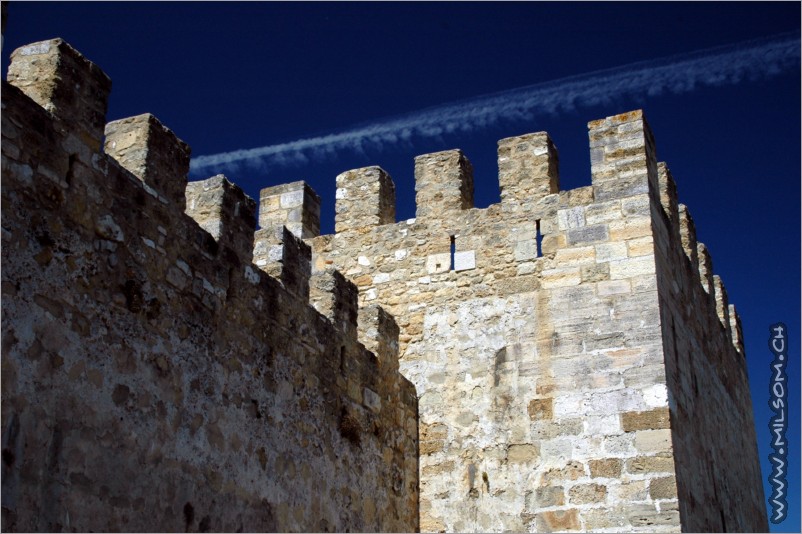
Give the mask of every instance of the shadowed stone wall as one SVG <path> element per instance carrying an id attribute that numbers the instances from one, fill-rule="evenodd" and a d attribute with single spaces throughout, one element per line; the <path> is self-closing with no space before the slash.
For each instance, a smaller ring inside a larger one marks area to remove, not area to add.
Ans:
<path id="1" fill-rule="evenodd" d="M 149 114 L 103 125 L 110 82 L 104 73 L 60 39 L 32 44 L 15 51 L 8 82 L 2 87 L 2 430 L 2 529 L 10 531 L 413 531 L 418 526 L 417 401 L 414 387 L 398 373 L 398 330 L 393 319 L 376 305 L 357 312 L 355 287 L 334 270 L 310 276 L 310 248 L 290 234 L 277 243 L 281 277 L 273 278 L 252 263 L 257 204 L 222 176 L 186 185 L 190 149 Z M 330 303 L 320 313 L 312 306 L 319 301 Z M 107 154 L 98 152 L 103 137 Z M 315 302 L 309 301 L 311 279 Z"/>

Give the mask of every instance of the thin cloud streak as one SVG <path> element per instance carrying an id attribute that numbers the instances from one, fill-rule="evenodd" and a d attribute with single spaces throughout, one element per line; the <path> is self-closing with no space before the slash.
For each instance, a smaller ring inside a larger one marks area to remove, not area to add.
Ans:
<path id="1" fill-rule="evenodd" d="M 447 134 L 477 131 L 503 121 L 528 121 L 538 115 L 551 115 L 606 103 L 615 98 L 687 93 L 702 87 L 714 87 L 764 79 L 800 65 L 800 38 L 798 32 L 739 44 L 703 50 L 695 53 L 640 62 L 487 95 L 430 108 L 400 116 L 378 120 L 370 124 L 341 132 L 284 143 L 197 157 L 191 160 L 192 174 L 243 167 L 262 168 L 268 165 L 289 166 L 330 157 L 343 150 L 362 152 L 369 149 L 381 150 L 386 146 L 422 138 L 434 138 Z"/>

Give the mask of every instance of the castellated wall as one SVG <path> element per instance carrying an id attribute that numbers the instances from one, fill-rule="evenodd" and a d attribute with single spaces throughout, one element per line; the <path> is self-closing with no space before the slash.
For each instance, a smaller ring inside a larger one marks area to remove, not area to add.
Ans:
<path id="1" fill-rule="evenodd" d="M 311 276 L 310 248 L 289 232 L 273 241 L 274 262 L 253 265 L 256 204 L 222 176 L 186 185 L 190 149 L 149 114 L 104 125 L 110 81 L 103 72 L 59 39 L 26 46 L 16 51 L 2 94 L 2 526 L 5 531 L 408 531 L 418 528 L 417 399 L 413 385 L 398 373 L 398 326 L 378 305 L 357 310 L 356 288 L 333 268 Z"/>
<path id="2" fill-rule="evenodd" d="M 591 185 L 561 192 L 557 148 L 545 132 L 502 139 L 498 147 L 501 202 L 484 209 L 473 208 L 473 173 L 468 157 L 456 149 L 415 158 L 417 218 L 396 222 L 394 181 L 380 166 L 352 170 L 337 176 L 335 234 L 320 236 L 320 199 L 304 181 L 266 187 L 257 204 L 221 175 L 186 185 L 189 148 L 149 114 L 104 124 L 108 78 L 67 45 L 54 40 L 17 50 L 3 94 L 3 364 L 3 527 L 12 530 L 227 530 L 624 531 L 767 530 L 740 322 L 704 244 L 697 243 L 691 213 L 678 199 L 668 166 L 657 162 L 652 134 L 640 110 L 589 123 Z"/>
<path id="3" fill-rule="evenodd" d="M 673 183 L 664 164 L 657 165 L 652 134 L 639 110 L 589 123 L 592 186 L 560 192 L 557 149 L 546 133 L 538 133 L 505 139 L 498 143 L 501 202 L 484 209 L 473 208 L 473 176 L 469 160 L 458 149 L 421 156 L 415 160 L 417 218 L 395 223 L 392 179 L 379 167 L 352 170 L 337 177 L 336 234 L 312 238 L 314 271 L 333 265 L 356 282 L 362 306 L 378 302 L 396 318 L 400 327 L 401 370 L 418 388 L 420 417 L 421 530 L 426 531 L 598 531 L 767 530 L 767 526 L 739 321 L 705 252 L 705 261 L 687 260 L 684 250 L 698 249 L 686 208 L 677 206 Z"/>

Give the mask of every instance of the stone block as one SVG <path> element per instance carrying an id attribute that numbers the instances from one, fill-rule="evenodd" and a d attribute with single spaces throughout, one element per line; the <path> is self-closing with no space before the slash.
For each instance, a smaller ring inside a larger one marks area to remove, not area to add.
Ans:
<path id="1" fill-rule="evenodd" d="M 507 456 L 507 460 L 512 463 L 528 463 L 537 461 L 540 455 L 540 451 L 538 445 L 528 444 L 513 444 L 508 446 Z"/>
<path id="2" fill-rule="evenodd" d="M 580 530 L 581 526 L 579 517 L 579 513 L 577 509 L 569 509 L 565 510 L 559 510 L 540 513 L 536 515 L 536 523 L 537 531 L 542 532 L 559 532 L 576 530 Z"/>
<path id="3" fill-rule="evenodd" d="M 654 504 L 632 504 L 627 511 L 627 520 L 632 527 L 645 527 L 651 529 L 662 526 L 674 526 L 679 525 L 680 517 L 678 511 L 658 511 Z"/>
<path id="4" fill-rule="evenodd" d="M 584 504 L 604 502 L 607 494 L 607 487 L 601 484 L 578 484 L 572 487 L 569 491 L 569 499 L 572 504 Z"/>
<path id="5" fill-rule="evenodd" d="M 649 493 L 651 498 L 655 500 L 660 499 L 677 499 L 677 489 L 676 480 L 674 476 L 669 477 L 664 477 L 651 479 L 649 486 Z"/>
<path id="6" fill-rule="evenodd" d="M 475 252 L 471 250 L 469 251 L 462 251 L 454 253 L 454 271 L 461 271 L 468 270 L 476 268 Z"/>
<path id="7" fill-rule="evenodd" d="M 671 451 L 672 448 L 671 433 L 670 429 L 662 429 L 658 430 L 641 430 L 634 433 L 635 437 L 634 442 L 635 447 L 639 453 L 657 453 Z"/>
<path id="8" fill-rule="evenodd" d="M 427 273 L 432 274 L 441 273 L 450 271 L 451 255 L 447 251 L 446 253 L 434 254 L 427 256 L 426 265 Z"/>
<path id="9" fill-rule="evenodd" d="M 640 456 L 626 460 L 626 471 L 631 474 L 652 473 L 673 473 L 675 469 L 673 458 L 667 455 L 659 455 L 655 456 Z"/>
<path id="10" fill-rule="evenodd" d="M 581 206 L 571 208 L 558 210 L 557 213 L 558 229 L 564 231 L 570 229 L 580 228 L 586 226 L 585 217 L 585 208 Z"/>
<path id="11" fill-rule="evenodd" d="M 627 432 L 640 430 L 659 429 L 665 429 L 670 428 L 670 414 L 668 408 L 664 407 L 644 412 L 626 412 L 621 414 L 622 428 Z"/>
<path id="12" fill-rule="evenodd" d="M 620 477 L 622 469 L 622 460 L 619 458 L 606 458 L 608 459 L 594 460 L 590 460 L 588 465 L 589 465 L 591 477 L 596 478 L 616 478 Z"/>
<path id="13" fill-rule="evenodd" d="M 655 273 L 655 261 L 653 255 L 631 258 L 623 260 L 617 260 L 609 262 L 610 274 L 610 279 L 613 280 L 627 279 L 645 275 L 651 275 Z"/>
<path id="14" fill-rule="evenodd" d="M 591 226 L 567 230 L 567 244 L 572 245 L 588 243 L 593 243 L 601 241 L 607 241 L 609 237 L 608 229 L 606 225 L 597 225 Z"/>
<path id="15" fill-rule="evenodd" d="M 533 492 L 527 493 L 527 503 L 526 508 L 530 510 L 538 510 L 536 509 L 552 506 L 561 506 L 565 504 L 565 492 L 563 486 L 546 486 L 538 488 Z"/>
<path id="16" fill-rule="evenodd" d="M 545 420 L 552 419 L 553 415 L 553 398 L 546 398 L 544 399 L 534 399 L 529 402 L 527 410 L 531 420 Z"/>
<path id="17" fill-rule="evenodd" d="M 631 292 L 631 286 L 629 280 L 626 279 L 622 280 L 601 281 L 597 285 L 598 296 L 606 296 L 623 294 L 627 294 Z"/>
<path id="18" fill-rule="evenodd" d="M 520 241 L 516 242 L 514 253 L 516 261 L 524 261 L 533 260 L 538 257 L 537 242 L 536 240 L 528 240 L 524 241 Z"/>

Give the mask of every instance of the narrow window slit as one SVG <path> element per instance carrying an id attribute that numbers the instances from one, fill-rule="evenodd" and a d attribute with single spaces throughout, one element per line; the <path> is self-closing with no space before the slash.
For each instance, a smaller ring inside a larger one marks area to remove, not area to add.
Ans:
<path id="1" fill-rule="evenodd" d="M 450 238 L 450 270 L 454 271 L 455 267 L 455 261 L 454 263 L 455 256 L 455 252 L 456 248 L 455 243 L 455 235 L 451 235 Z"/>
<path id="2" fill-rule="evenodd" d="M 536 255 L 538 258 L 542 257 L 542 242 L 543 236 L 541 232 L 540 220 L 536 220 Z"/>

